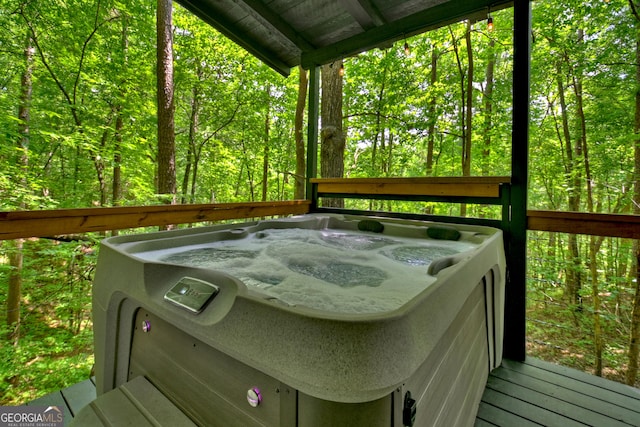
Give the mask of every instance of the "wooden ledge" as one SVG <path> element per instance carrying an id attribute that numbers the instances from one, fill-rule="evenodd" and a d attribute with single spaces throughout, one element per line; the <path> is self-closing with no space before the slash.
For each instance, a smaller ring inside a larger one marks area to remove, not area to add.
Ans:
<path id="1" fill-rule="evenodd" d="M 562 233 L 594 235 L 625 238 L 640 239 L 640 215 L 573 212 L 566 212 L 539 210 L 529 210 L 527 213 L 527 229 L 535 231 L 562 232 Z"/>
<path id="2" fill-rule="evenodd" d="M 18 211 L 0 212 L 0 240 L 33 237 L 46 237 L 64 234 L 105 231 L 152 226 L 236 219 L 258 218 L 258 217 L 309 213 L 311 203 L 306 200 L 296 200 L 294 201 L 234 203 L 179 205 L 134 206 L 118 207 L 27 211 Z"/>
<path id="3" fill-rule="evenodd" d="M 413 196 L 443 196 L 466 197 L 500 197 L 500 185 L 510 184 L 510 177 L 422 177 L 418 178 L 316 178 L 310 180 L 312 184 L 317 185 L 318 194 L 384 195 Z"/>

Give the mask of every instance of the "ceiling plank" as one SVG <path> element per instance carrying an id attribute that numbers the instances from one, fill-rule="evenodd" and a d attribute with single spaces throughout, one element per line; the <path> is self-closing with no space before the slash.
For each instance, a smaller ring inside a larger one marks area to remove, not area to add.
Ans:
<path id="1" fill-rule="evenodd" d="M 291 66 L 278 58 L 277 52 L 257 45 L 249 40 L 244 38 L 245 31 L 237 25 L 211 8 L 203 7 L 203 2 L 196 0 L 179 0 L 180 4 L 189 10 L 205 22 L 214 27 L 224 35 L 239 45 L 278 72 L 284 76 L 288 76 L 290 73 Z"/>
<path id="2" fill-rule="evenodd" d="M 244 3 L 268 22 L 271 26 L 296 45 L 301 50 L 306 51 L 316 49 L 313 45 L 292 28 L 281 16 L 275 13 L 261 1 L 257 0 L 244 0 Z"/>
<path id="3" fill-rule="evenodd" d="M 364 51 L 372 49 L 384 43 L 390 42 L 465 19 L 471 19 L 474 15 L 478 17 L 485 15 L 490 8 L 494 11 L 509 6 L 513 1 L 477 0 L 460 0 L 458 1 L 449 1 L 398 20 L 381 26 L 376 27 L 346 39 L 313 51 L 302 53 L 301 64 L 305 69 L 324 64 L 346 57 L 358 54 Z"/>
<path id="4" fill-rule="evenodd" d="M 368 30 L 385 24 L 386 22 L 377 9 L 369 0 L 344 0 L 342 4 L 356 21 L 357 21 L 364 30 Z"/>

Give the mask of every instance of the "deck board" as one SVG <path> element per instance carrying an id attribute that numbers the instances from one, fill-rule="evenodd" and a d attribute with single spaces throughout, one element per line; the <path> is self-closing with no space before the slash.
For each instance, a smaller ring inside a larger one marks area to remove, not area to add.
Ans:
<path id="1" fill-rule="evenodd" d="M 69 424 L 76 414 L 85 406 L 96 398 L 96 391 L 94 379 L 91 378 L 61 390 L 50 393 L 26 404 L 29 406 L 57 406 L 63 408 L 64 412 L 64 422 L 65 426 Z"/>
<path id="2" fill-rule="evenodd" d="M 496 426 L 531 425 L 556 426 L 582 426 L 586 425 L 605 426 L 640 426 L 640 390 L 582 372 L 535 359 L 528 358 L 524 363 L 504 360 L 502 366 L 491 373 L 477 415 L 476 426 L 492 425 Z"/>
<path id="3" fill-rule="evenodd" d="M 96 398 L 96 389 L 95 384 L 92 379 L 91 379 L 73 385 L 62 391 L 65 401 L 70 412 L 74 417 L 81 409 Z"/>

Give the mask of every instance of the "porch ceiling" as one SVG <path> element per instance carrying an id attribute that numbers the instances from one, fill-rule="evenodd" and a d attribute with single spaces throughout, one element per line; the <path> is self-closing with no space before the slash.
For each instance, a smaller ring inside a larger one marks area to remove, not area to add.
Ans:
<path id="1" fill-rule="evenodd" d="M 176 0 L 181 4 L 225 35 L 283 75 L 288 75 L 292 67 L 299 65 L 307 68 L 327 63 L 377 47 L 384 46 L 404 38 L 463 19 L 485 19 L 489 10 L 496 10 L 511 4 L 509 0 L 258 0 Z"/>

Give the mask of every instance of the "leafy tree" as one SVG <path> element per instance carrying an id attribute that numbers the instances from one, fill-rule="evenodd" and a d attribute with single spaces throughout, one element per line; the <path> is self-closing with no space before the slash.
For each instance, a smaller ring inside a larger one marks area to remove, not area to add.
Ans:
<path id="1" fill-rule="evenodd" d="M 176 186 L 175 144 L 174 117 L 173 52 L 172 21 L 173 8 L 171 0 L 157 0 L 157 80 L 158 126 L 158 193 L 163 196 L 165 203 L 175 204 Z"/>
<path id="2" fill-rule="evenodd" d="M 635 19 L 634 23 L 635 39 L 635 82 L 636 80 L 634 111 L 635 111 L 633 128 L 634 134 L 634 208 L 633 210 L 635 214 L 640 214 L 640 4 L 632 0 L 629 0 L 629 4 L 632 15 Z M 638 375 L 638 369 L 640 353 L 640 242 L 635 241 L 635 262 L 636 266 L 635 283 L 628 353 L 628 368 L 625 379 L 627 384 L 633 385 Z"/>
<path id="3" fill-rule="evenodd" d="M 321 70 L 322 86 L 321 119 L 322 126 L 320 147 L 321 153 L 321 177 L 326 178 L 344 176 L 345 138 L 343 127 L 343 86 L 344 64 L 341 60 L 323 66 Z M 343 201 L 339 199 L 324 200 L 326 206 L 343 207 Z"/>

